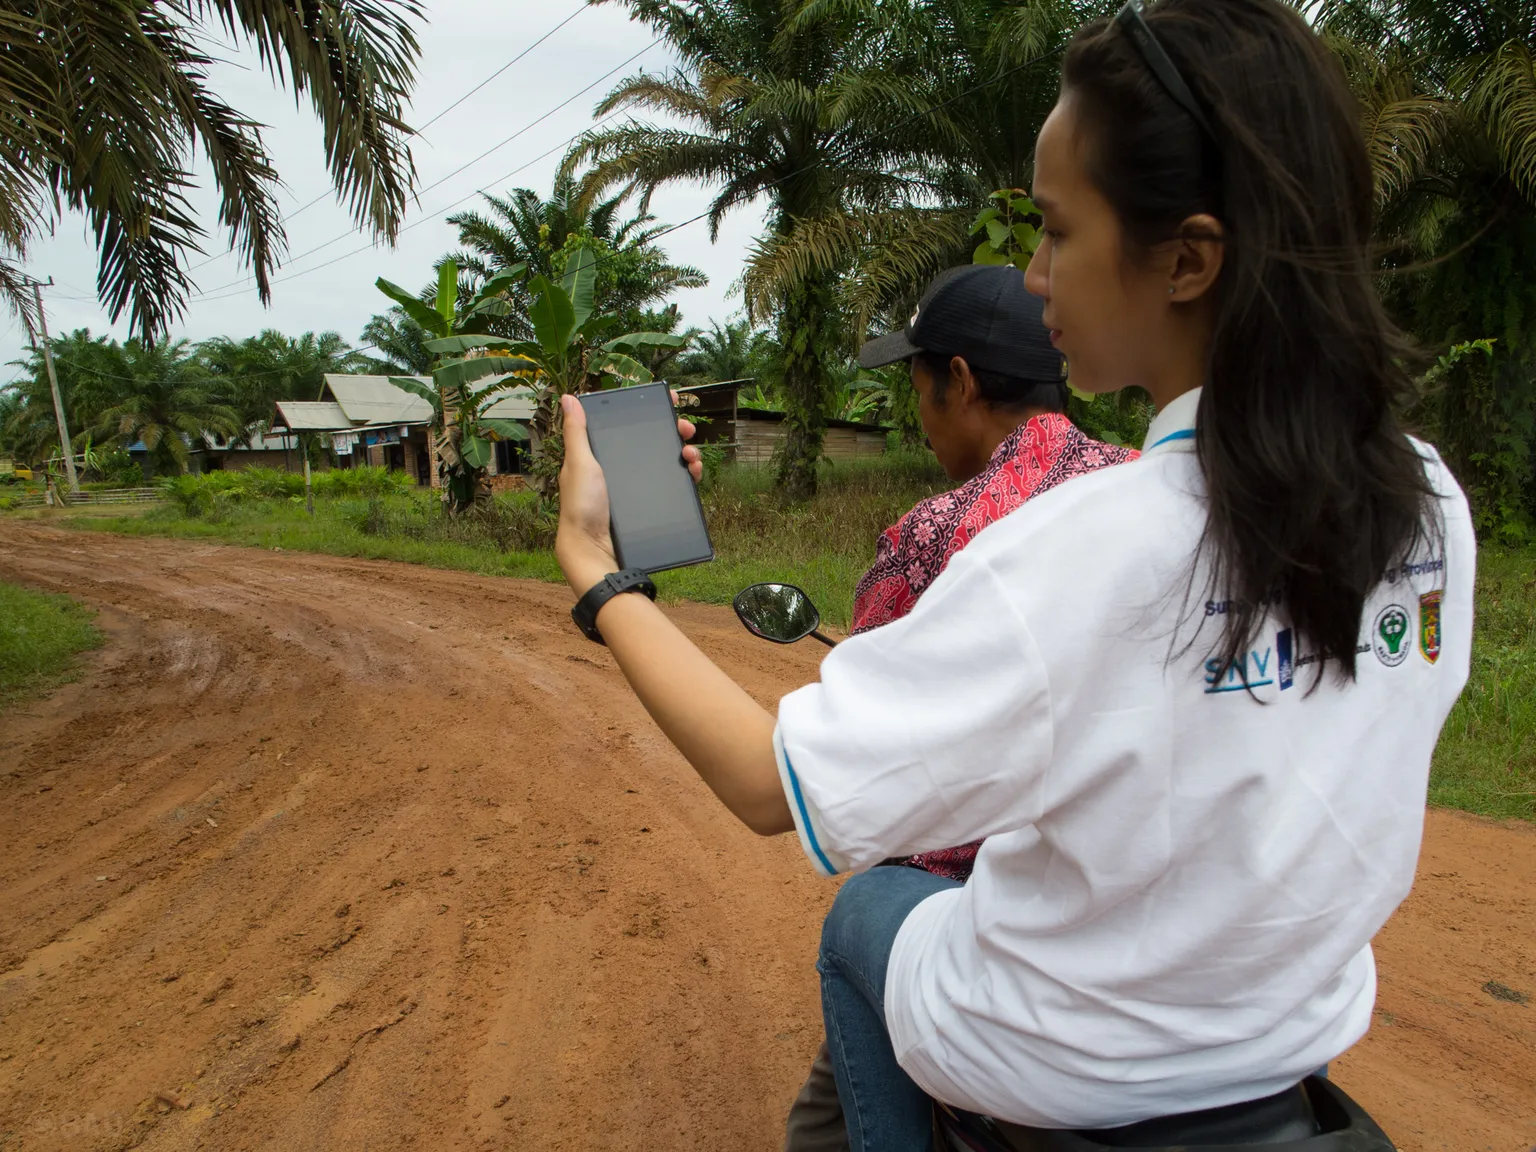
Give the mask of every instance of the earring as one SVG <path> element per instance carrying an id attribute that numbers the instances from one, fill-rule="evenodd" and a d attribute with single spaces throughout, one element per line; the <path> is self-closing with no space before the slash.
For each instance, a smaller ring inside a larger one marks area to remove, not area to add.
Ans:
<path id="1" fill-rule="evenodd" d="M 1169 287 L 1169 292 L 1170 296 L 1174 295 L 1176 291 L 1175 286 L 1171 285 Z"/>

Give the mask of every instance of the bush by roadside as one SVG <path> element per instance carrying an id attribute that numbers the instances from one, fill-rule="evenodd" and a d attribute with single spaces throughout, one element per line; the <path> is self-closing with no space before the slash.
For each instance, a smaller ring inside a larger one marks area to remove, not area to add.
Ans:
<path id="1" fill-rule="evenodd" d="M 1536 547 L 1506 548 L 1487 546 L 1480 551 L 1472 667 L 1469 682 L 1447 721 L 1437 752 L 1430 787 L 1431 802 L 1492 816 L 1536 819 Z"/>
<path id="2" fill-rule="evenodd" d="M 92 612 L 65 596 L 43 593 L 0 581 L 0 707 L 45 691 L 71 678 L 77 653 L 100 646 L 101 636 L 91 622 Z"/>

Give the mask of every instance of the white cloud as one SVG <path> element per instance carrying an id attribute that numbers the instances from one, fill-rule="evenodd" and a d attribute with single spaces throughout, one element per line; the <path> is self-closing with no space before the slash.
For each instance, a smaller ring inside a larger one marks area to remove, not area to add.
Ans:
<path id="1" fill-rule="evenodd" d="M 428 282 L 433 261 L 456 246 L 456 232 L 442 220 L 457 200 L 473 205 L 477 188 L 500 193 L 520 185 L 546 193 L 566 142 L 592 124 L 592 108 L 619 79 L 639 69 L 662 70 L 673 63 L 665 45 L 659 45 L 504 146 L 421 197 L 407 212 L 407 227 L 395 249 L 371 248 L 329 191 L 320 127 L 311 111 L 273 83 L 249 51 L 228 51 L 212 77 L 215 90 L 238 109 L 267 125 L 266 142 L 285 184 L 282 196 L 288 213 L 323 196 L 321 201 L 287 221 L 290 261 L 277 274 L 271 307 L 263 309 L 253 288 L 224 287 L 250 283 L 235 257 L 225 253 L 212 192 L 200 187 L 192 198 L 215 258 L 192 274 L 206 298 L 194 299 L 175 335 L 201 339 L 221 334 L 240 339 L 271 326 L 291 335 L 335 329 L 355 344 L 364 322 L 388 305 L 372 284 L 381 275 L 413 289 Z M 559 105 L 648 44 L 654 36 L 616 4 L 586 8 L 542 45 L 435 124 L 412 146 L 423 189 Z M 572 0 L 553 5 L 525 1 L 433 0 L 420 37 L 422 50 L 412 120 L 423 124 L 571 14 Z M 34 246 L 27 267 L 32 274 L 57 281 L 46 295 L 50 332 L 59 333 L 82 327 L 124 338 L 127 324 L 110 325 L 94 296 L 97 255 L 84 219 L 68 215 L 52 237 Z M 711 278 L 707 287 L 677 294 L 686 323 L 703 325 L 739 310 L 739 296 L 728 296 L 748 246 L 762 226 L 763 209 L 753 204 L 728 216 L 717 244 L 710 244 L 706 221 L 689 224 L 661 241 L 673 260 L 701 267 Z M 679 185 L 658 192 L 652 210 L 665 223 L 678 224 L 708 207 L 710 189 Z M 22 354 L 26 334 L 13 324 L 0 337 L 0 353 L 6 361 Z"/>

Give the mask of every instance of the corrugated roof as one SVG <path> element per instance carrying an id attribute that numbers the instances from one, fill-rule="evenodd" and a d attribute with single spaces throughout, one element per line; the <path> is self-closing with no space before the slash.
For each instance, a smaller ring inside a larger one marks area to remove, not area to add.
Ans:
<path id="1" fill-rule="evenodd" d="M 327 392 L 345 413 L 351 423 L 343 426 L 409 424 L 431 422 L 432 406 L 424 399 L 391 384 L 387 376 L 327 374 L 324 378 Z M 413 377 L 425 385 L 430 385 L 430 378 Z"/>
<path id="2" fill-rule="evenodd" d="M 524 386 L 510 390 L 494 401 L 486 411 L 485 415 L 493 418 L 529 421 L 533 418 L 535 410 L 534 393 Z"/>
<path id="3" fill-rule="evenodd" d="M 276 405 L 277 418 L 274 422 L 274 428 L 284 426 L 295 431 L 334 431 L 351 429 L 354 425 L 340 405 L 332 401 L 278 401 Z"/>
<path id="4" fill-rule="evenodd" d="M 388 376 L 326 374 L 325 379 L 327 391 L 351 420 L 351 426 L 413 424 L 429 423 L 432 417 L 431 405 L 427 401 L 392 384 Z M 518 387 L 499 398 L 487 409 L 486 415 L 495 418 L 527 421 L 532 419 L 534 412 L 533 392 L 525 387 Z M 415 376 L 424 385 L 431 385 L 430 377 Z"/>

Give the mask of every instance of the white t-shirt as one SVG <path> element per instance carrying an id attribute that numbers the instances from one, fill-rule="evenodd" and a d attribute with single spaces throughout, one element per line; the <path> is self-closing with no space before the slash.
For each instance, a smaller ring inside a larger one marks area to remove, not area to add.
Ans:
<path id="1" fill-rule="evenodd" d="M 1355 682 L 1340 684 L 1332 667 L 1314 691 L 1315 660 L 1272 612 L 1245 663 L 1250 693 L 1236 674 L 1216 676 L 1206 662 L 1227 606 L 1189 575 L 1206 514 L 1192 431 L 1199 393 L 1190 393 L 1158 415 L 1140 460 L 1076 479 L 989 526 L 956 556 L 908 617 L 844 642 L 824 660 L 820 681 L 782 699 L 774 744 L 806 854 L 825 873 L 864 870 L 885 859 L 986 838 L 969 884 L 924 900 L 901 926 L 889 964 L 884 1011 L 900 1065 L 935 1098 L 1009 1121 L 1045 1127 L 1106 1127 L 1280 1092 L 1348 1048 L 1367 1030 L 1376 991 L 1370 940 L 1411 888 L 1420 843 L 1429 763 L 1442 723 L 1469 674 L 1475 546 L 1464 496 L 1433 450 L 1419 445 L 1443 515 L 1443 538 L 1388 574 L 1365 608 Z"/>

